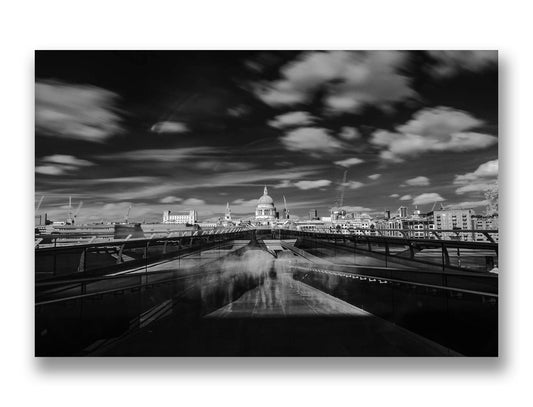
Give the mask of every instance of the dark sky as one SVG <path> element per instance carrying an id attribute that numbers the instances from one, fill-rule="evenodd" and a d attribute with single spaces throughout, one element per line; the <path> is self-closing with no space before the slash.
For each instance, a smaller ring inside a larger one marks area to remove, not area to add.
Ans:
<path id="1" fill-rule="evenodd" d="M 201 219 L 218 218 L 229 201 L 236 218 L 250 216 L 265 184 L 280 210 L 285 195 L 291 214 L 303 216 L 313 207 L 324 217 L 339 197 L 343 174 L 347 170 L 344 204 L 348 209 L 372 213 L 396 209 L 401 205 L 429 210 L 437 200 L 454 207 L 473 207 L 481 213 L 485 205 L 484 192 L 496 184 L 498 167 L 498 76 L 497 53 L 489 51 L 402 52 L 392 51 L 343 52 L 305 51 L 209 51 L 107 52 L 37 51 L 36 56 L 36 200 L 45 195 L 41 209 L 58 221 L 66 217 L 68 197 L 72 196 L 74 206 L 83 200 L 80 221 L 118 220 L 133 203 L 132 220 L 159 220 L 163 210 L 198 209 Z"/>

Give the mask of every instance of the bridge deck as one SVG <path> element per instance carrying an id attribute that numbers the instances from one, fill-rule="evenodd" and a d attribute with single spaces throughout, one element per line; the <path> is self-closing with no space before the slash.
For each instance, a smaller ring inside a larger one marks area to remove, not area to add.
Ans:
<path id="1" fill-rule="evenodd" d="M 347 355 L 354 356 L 448 356 L 457 354 L 440 345 L 386 321 L 303 283 L 296 281 L 287 273 L 279 273 L 276 277 L 268 277 L 262 285 L 248 291 L 235 301 L 207 315 L 199 320 L 185 322 L 175 315 L 150 326 L 133 337 L 127 339 L 104 354 L 111 355 L 206 355 L 265 356 L 269 355 L 318 356 L 324 355 L 333 356 Z"/>

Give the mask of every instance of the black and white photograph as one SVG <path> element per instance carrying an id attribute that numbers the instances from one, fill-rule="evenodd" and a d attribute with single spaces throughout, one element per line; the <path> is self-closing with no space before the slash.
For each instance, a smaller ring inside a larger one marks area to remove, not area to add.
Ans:
<path id="1" fill-rule="evenodd" d="M 498 129 L 499 67 L 497 50 L 273 50 L 59 51 L 35 50 L 35 356 L 199 356 L 498 357 L 499 275 L 499 236 Z"/>

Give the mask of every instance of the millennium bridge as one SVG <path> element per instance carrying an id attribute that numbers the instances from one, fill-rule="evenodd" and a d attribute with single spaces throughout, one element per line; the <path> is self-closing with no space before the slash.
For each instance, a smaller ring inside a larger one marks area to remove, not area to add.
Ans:
<path id="1" fill-rule="evenodd" d="M 35 351 L 37 356 L 414 356 L 496 356 L 498 352 L 498 246 L 490 237 L 495 231 L 460 231 L 467 233 L 482 233 L 490 238 L 484 242 L 443 239 L 437 234 L 418 239 L 406 230 L 399 236 L 387 236 L 387 231 L 372 233 L 362 230 L 354 234 L 329 233 L 272 228 L 243 227 L 208 231 L 192 231 L 163 235 L 114 237 L 101 235 L 39 235 L 35 242 Z"/>

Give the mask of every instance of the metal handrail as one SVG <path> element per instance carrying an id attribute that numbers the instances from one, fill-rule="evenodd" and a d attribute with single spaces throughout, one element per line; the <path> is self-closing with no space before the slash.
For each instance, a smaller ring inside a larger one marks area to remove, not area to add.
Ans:
<path id="1" fill-rule="evenodd" d="M 459 288 L 429 284 L 413 282 L 408 280 L 403 280 L 395 279 L 388 277 L 376 276 L 368 275 L 357 273 L 351 273 L 343 271 L 333 271 L 309 267 L 305 267 L 297 265 L 290 267 L 301 268 L 306 270 L 315 271 L 322 271 L 327 273 L 336 275 L 344 273 L 344 274 L 352 276 L 363 277 L 369 279 L 382 280 L 404 284 L 414 285 L 429 288 L 439 289 L 449 291 L 466 293 L 473 294 L 498 298 L 498 294 L 472 290 L 463 289 Z"/>
<path id="2" fill-rule="evenodd" d="M 204 232 L 197 235 L 168 236 L 145 238 L 134 238 L 118 239 L 110 241 L 84 243 L 69 245 L 65 245 L 54 247 L 36 247 L 35 250 L 40 252 L 53 251 L 59 249 L 65 250 L 70 249 L 80 249 L 92 247 L 120 246 L 126 243 L 130 244 L 133 243 L 144 243 L 151 242 L 149 243 L 169 241 L 177 241 L 186 238 L 195 238 L 216 236 L 217 237 L 226 236 L 229 238 L 242 233 L 251 231 L 248 229 L 222 233 L 210 233 Z M 46 235 L 44 237 L 53 239 L 70 238 L 74 238 L 74 235 Z M 38 237 L 43 238 L 43 234 Z"/>

